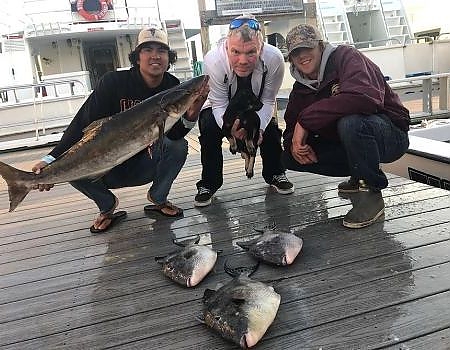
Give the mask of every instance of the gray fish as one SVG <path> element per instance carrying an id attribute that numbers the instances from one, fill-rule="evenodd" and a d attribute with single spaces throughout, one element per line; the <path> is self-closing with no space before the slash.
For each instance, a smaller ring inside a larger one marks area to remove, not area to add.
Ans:
<path id="1" fill-rule="evenodd" d="M 208 76 L 199 76 L 170 89 L 157 94 L 143 101 L 132 108 L 120 113 L 94 121 L 85 129 L 83 137 L 55 161 L 47 166 L 38 174 L 22 171 L 4 163 L 0 162 L 0 174 L 7 182 L 9 193 L 10 205 L 9 212 L 13 211 L 22 201 L 31 189 L 38 184 L 53 184 L 67 182 L 84 178 L 97 178 L 119 164 L 123 162 L 147 147 L 163 136 L 179 119 L 186 111 L 198 96 L 202 87 L 207 84 Z"/>
<path id="2" fill-rule="evenodd" d="M 203 299 L 204 307 L 203 313 L 201 321 L 211 328 L 216 331 L 224 338 L 238 344 L 241 348 L 246 349 L 255 345 L 263 336 L 275 318 L 281 301 L 281 296 L 274 291 L 273 287 L 252 279 L 249 277 L 256 269 L 257 265 L 251 270 L 243 271 L 237 274 L 237 269 L 231 269 L 227 267 L 227 263 L 225 263 L 225 271 L 235 277 L 228 283 L 217 290 L 213 290 L 209 289 L 205 290 Z"/>
<path id="3" fill-rule="evenodd" d="M 202 281 L 207 274 L 211 271 L 215 264 L 217 259 L 217 252 L 208 247 L 209 246 L 198 245 L 200 238 L 198 237 L 195 241 L 190 240 L 178 243 L 174 242 L 175 244 L 183 246 L 183 248 L 164 257 L 156 257 L 155 260 L 162 264 L 162 273 L 179 284 L 189 287 L 195 286 Z"/>
<path id="4" fill-rule="evenodd" d="M 283 266 L 292 264 L 295 259 L 301 250 L 303 245 L 303 240 L 292 233 L 279 231 L 274 227 L 267 227 L 261 230 L 255 230 L 264 234 L 252 240 L 243 242 L 236 242 L 237 245 L 246 250 L 253 256 L 259 260 L 269 263 Z"/>

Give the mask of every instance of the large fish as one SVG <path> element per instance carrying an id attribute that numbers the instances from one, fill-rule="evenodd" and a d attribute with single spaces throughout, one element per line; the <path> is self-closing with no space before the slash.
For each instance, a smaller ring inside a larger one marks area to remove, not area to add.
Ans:
<path id="1" fill-rule="evenodd" d="M 42 184 L 53 184 L 67 182 L 83 178 L 97 178 L 147 147 L 160 138 L 174 125 L 198 96 L 202 87 L 207 84 L 208 76 L 199 76 L 170 89 L 157 94 L 143 101 L 132 108 L 109 117 L 102 118 L 91 123 L 85 130 L 82 138 L 55 161 L 47 166 L 38 174 L 19 170 L 0 161 L 0 175 L 7 181 L 10 203 L 10 212 L 16 208 L 35 185 Z"/>
<path id="2" fill-rule="evenodd" d="M 165 275 L 174 281 L 184 286 L 191 287 L 195 286 L 202 281 L 207 274 L 211 271 L 215 264 L 217 259 L 217 252 L 208 247 L 209 246 L 198 245 L 200 238 L 199 236 L 195 241 L 187 240 L 183 242 L 174 242 L 174 243 L 183 247 L 183 248 L 164 257 L 156 257 L 155 260 L 162 264 L 162 270 L 164 275 Z"/>
<path id="3" fill-rule="evenodd" d="M 262 261 L 277 265 L 291 265 L 301 250 L 303 245 L 303 240 L 292 233 L 280 231 L 275 228 L 275 226 L 270 227 L 266 227 L 261 230 L 254 229 L 262 234 L 262 235 L 250 241 L 236 242 L 237 245 L 246 250 L 254 257 Z"/>
<path id="4" fill-rule="evenodd" d="M 205 324 L 219 333 L 222 337 L 239 345 L 244 349 L 254 346 L 263 336 L 275 318 L 280 304 L 281 298 L 279 294 L 274 291 L 273 287 L 252 279 L 249 276 L 253 273 L 257 266 L 252 270 L 242 270 L 245 272 L 237 273 L 238 269 L 231 269 L 227 267 L 227 263 L 225 263 L 225 271 L 235 278 L 231 281 L 217 290 L 213 290 L 209 289 L 205 290 L 203 299 L 204 307 L 203 314 L 201 320 Z"/>

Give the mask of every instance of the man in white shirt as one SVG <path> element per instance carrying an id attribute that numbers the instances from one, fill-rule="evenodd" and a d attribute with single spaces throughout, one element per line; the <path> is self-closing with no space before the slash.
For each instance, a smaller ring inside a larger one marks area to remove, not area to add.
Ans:
<path id="1" fill-rule="evenodd" d="M 224 136 L 222 131 L 223 121 L 223 115 L 230 101 L 235 95 L 238 89 L 250 89 L 264 105 L 257 113 L 260 119 L 260 152 L 263 164 L 262 175 L 266 182 L 281 194 L 291 194 L 294 190 L 294 186 L 285 175 L 285 169 L 281 163 L 281 132 L 274 117 L 275 100 L 284 76 L 284 60 L 280 50 L 264 42 L 259 22 L 251 15 L 242 15 L 231 21 L 227 38 L 216 48 L 207 53 L 204 59 L 204 73 L 210 76 L 209 83 L 210 90 L 207 101 L 203 107 L 199 119 L 202 171 L 201 180 L 197 182 L 198 193 L 195 197 L 195 206 L 202 207 L 211 204 L 212 196 L 223 185 L 223 167 L 222 140 Z M 245 130 L 236 123 L 232 130 L 232 136 L 242 140 L 245 136 Z"/>

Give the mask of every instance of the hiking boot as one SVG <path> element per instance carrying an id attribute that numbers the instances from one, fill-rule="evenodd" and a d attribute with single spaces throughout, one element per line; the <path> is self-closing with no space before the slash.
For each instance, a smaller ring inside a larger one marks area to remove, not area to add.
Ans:
<path id="1" fill-rule="evenodd" d="M 213 195 L 212 191 L 205 187 L 201 186 L 198 188 L 198 192 L 195 197 L 194 206 L 199 207 L 204 207 L 210 205 L 212 201 L 212 197 Z"/>
<path id="2" fill-rule="evenodd" d="M 356 193 L 366 188 L 367 187 L 364 181 L 365 180 L 359 180 L 356 178 L 352 176 L 349 180 L 342 182 L 338 185 L 338 192 L 341 193 Z"/>
<path id="3" fill-rule="evenodd" d="M 279 175 L 274 175 L 270 184 L 278 193 L 283 194 L 290 194 L 294 192 L 294 185 L 289 181 L 284 173 L 283 173 Z"/>
<path id="4" fill-rule="evenodd" d="M 371 190 L 360 192 L 354 196 L 354 200 L 352 200 L 353 208 L 344 216 L 343 223 L 344 226 L 350 228 L 360 228 L 368 226 L 375 222 L 384 212 L 385 207 L 383 198 L 381 192 L 375 192 Z"/>

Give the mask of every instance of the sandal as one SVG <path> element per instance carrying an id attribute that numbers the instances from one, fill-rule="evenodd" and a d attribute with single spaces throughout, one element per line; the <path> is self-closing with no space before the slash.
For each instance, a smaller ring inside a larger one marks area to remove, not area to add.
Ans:
<path id="1" fill-rule="evenodd" d="M 110 220 L 110 223 L 105 228 L 101 229 L 95 228 L 93 224 L 90 228 L 90 232 L 93 233 L 100 233 L 105 232 L 113 227 L 127 217 L 127 212 L 125 211 L 118 211 L 111 215 L 99 214 L 104 216 L 101 222 L 101 223 L 105 220 Z"/>
<path id="2" fill-rule="evenodd" d="M 176 206 L 167 200 L 165 203 L 159 204 L 150 204 L 145 206 L 143 211 L 147 214 L 154 213 L 154 212 L 158 213 L 167 217 L 179 217 L 183 216 L 183 209 Z M 147 197 L 149 201 L 154 202 L 153 201 L 148 193 Z"/>
<path id="3" fill-rule="evenodd" d="M 114 196 L 115 200 L 115 204 L 113 206 L 109 211 L 104 213 L 100 213 L 96 220 L 97 221 L 100 217 L 100 221 L 99 225 L 100 225 L 106 220 L 110 220 L 110 222 L 106 227 L 101 229 L 97 228 L 95 228 L 93 224 L 90 228 L 90 232 L 93 233 L 99 233 L 104 232 L 108 230 L 124 219 L 125 219 L 127 215 L 127 211 L 122 211 L 114 212 L 117 207 L 119 203 L 118 198 Z"/>

